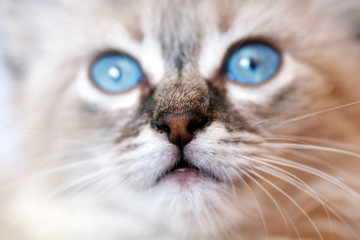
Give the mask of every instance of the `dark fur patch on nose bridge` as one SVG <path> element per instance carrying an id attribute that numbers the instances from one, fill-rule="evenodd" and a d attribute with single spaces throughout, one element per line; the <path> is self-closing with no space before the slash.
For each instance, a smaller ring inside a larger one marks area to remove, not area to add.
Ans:
<path id="1" fill-rule="evenodd" d="M 189 58 L 186 53 L 187 47 L 183 44 L 179 44 L 177 51 L 176 49 L 176 54 L 171 61 L 173 61 L 176 69 L 178 72 L 179 78 L 181 75 L 181 73 L 184 67 L 186 61 L 188 61 L 187 58 Z"/>
<path id="2" fill-rule="evenodd" d="M 175 60 L 175 66 L 179 73 L 179 76 L 184 66 L 184 59 L 182 55 L 178 55 Z"/>
<path id="3" fill-rule="evenodd" d="M 208 108 L 209 98 L 208 90 L 206 86 L 201 80 L 197 79 L 188 79 L 183 81 L 179 80 L 166 83 L 157 90 L 154 95 L 153 100 L 154 98 L 153 114 L 152 118 L 157 119 L 161 114 L 166 113 L 176 114 L 189 113 L 197 113 L 206 116 Z"/>
<path id="4" fill-rule="evenodd" d="M 171 71 L 176 71 L 179 78 L 183 75 L 183 72 L 185 68 L 186 67 L 193 70 L 196 65 L 197 47 L 192 41 L 193 41 L 193 39 L 189 39 L 187 43 L 177 42 L 176 41 L 168 43 L 163 43 L 163 55 L 165 60 L 166 58 L 167 65 L 167 69 Z"/>
<path id="5" fill-rule="evenodd" d="M 162 55 L 166 63 L 166 69 L 172 71 L 177 70 L 179 77 L 186 66 L 194 66 L 200 49 L 199 43 L 201 36 L 201 29 L 199 27 L 198 19 L 196 15 L 193 11 L 193 1 L 182 1 L 182 4 L 191 4 L 192 8 L 188 9 L 172 4 L 166 5 L 167 7 L 161 17 L 162 23 L 157 36 L 161 46 Z"/>

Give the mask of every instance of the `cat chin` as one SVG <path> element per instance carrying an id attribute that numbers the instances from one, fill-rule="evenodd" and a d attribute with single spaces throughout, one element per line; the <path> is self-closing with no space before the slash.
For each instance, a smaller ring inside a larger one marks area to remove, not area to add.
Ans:
<path id="1" fill-rule="evenodd" d="M 148 198 L 146 212 L 148 218 L 154 219 L 154 216 L 158 216 L 157 222 L 154 226 L 158 224 L 164 229 L 164 226 L 172 232 L 171 236 L 183 236 L 184 239 L 203 239 L 204 236 L 213 235 L 217 235 L 226 231 L 230 224 L 230 219 L 234 217 L 234 207 L 229 202 L 229 193 L 228 188 L 224 183 L 218 182 L 208 176 L 204 176 L 200 173 L 192 171 L 186 172 L 176 172 L 164 177 L 158 184 L 158 185 L 147 194 Z M 216 219 L 222 219 L 221 222 L 217 222 Z M 236 217 L 242 216 L 237 214 Z"/>
<path id="2" fill-rule="evenodd" d="M 213 191 L 217 191 L 218 186 L 223 184 L 219 182 L 215 179 L 210 176 L 203 173 L 197 170 L 191 169 L 184 169 L 186 170 L 176 171 L 172 172 L 164 176 L 157 184 L 156 188 L 162 192 L 170 194 L 174 197 L 186 197 L 190 199 L 195 196 L 202 196 L 204 190 L 212 189 Z"/>

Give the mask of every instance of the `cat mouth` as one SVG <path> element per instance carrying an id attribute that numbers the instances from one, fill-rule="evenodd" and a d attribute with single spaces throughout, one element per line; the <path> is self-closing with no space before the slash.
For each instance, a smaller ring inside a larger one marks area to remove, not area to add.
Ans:
<path id="1" fill-rule="evenodd" d="M 160 182 L 162 180 L 166 178 L 177 178 L 183 181 L 188 179 L 199 178 L 208 178 L 212 179 L 216 181 L 220 181 L 218 177 L 214 174 L 208 170 L 200 166 L 198 166 L 194 164 L 190 161 L 182 157 L 181 157 L 174 166 L 168 169 L 160 176 L 156 182 Z"/>
<path id="2" fill-rule="evenodd" d="M 183 159 L 179 159 L 181 160 L 177 163 L 175 165 L 169 172 L 181 172 L 194 170 L 195 171 L 199 171 L 201 170 L 196 167 L 196 166 L 192 164 L 188 161 Z"/>

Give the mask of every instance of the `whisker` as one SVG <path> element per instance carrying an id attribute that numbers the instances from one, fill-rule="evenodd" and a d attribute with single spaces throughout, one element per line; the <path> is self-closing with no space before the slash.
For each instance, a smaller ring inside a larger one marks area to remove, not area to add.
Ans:
<path id="1" fill-rule="evenodd" d="M 119 185 L 119 181 L 114 181 L 113 182 L 114 178 L 112 174 L 107 174 L 107 175 L 99 179 L 97 179 L 97 187 L 93 186 L 91 190 L 87 189 L 86 190 L 86 191 L 82 190 L 81 193 L 81 198 L 78 199 L 78 201 L 72 201 L 72 205 L 76 207 L 80 205 L 82 208 L 86 208 L 86 207 L 91 205 L 91 201 L 97 199 L 102 196 L 102 194 L 113 188 L 115 185 Z M 71 193 L 76 195 L 76 192 Z M 82 189 L 77 189 L 80 190 Z"/>
<path id="2" fill-rule="evenodd" d="M 328 209 L 342 221 L 347 225 L 349 224 L 345 222 L 345 221 L 338 213 L 335 209 L 329 206 L 328 205 L 316 191 L 312 188 L 305 182 L 301 179 L 293 174 L 283 169 L 263 161 L 265 159 L 261 158 L 253 158 L 253 162 L 254 161 L 263 166 L 254 166 L 254 168 L 256 168 L 261 171 L 262 171 L 282 180 L 283 181 L 299 189 L 315 199 L 321 204 L 329 220 L 329 224 L 332 230 L 332 226 L 333 227 L 328 210 Z"/>
<path id="3" fill-rule="evenodd" d="M 315 116 L 325 113 L 352 106 L 360 103 L 360 99 L 359 101 L 357 101 L 345 104 L 339 106 L 331 107 L 322 110 L 318 110 L 314 112 L 309 113 L 308 114 L 309 110 L 303 110 L 295 112 L 282 114 L 272 118 L 259 120 L 255 123 L 253 123 L 254 126 L 266 124 L 276 123 L 284 125 L 285 124 L 291 123 L 297 121 Z M 286 120 L 286 118 L 290 117 L 295 115 L 296 116 Z"/>
<path id="4" fill-rule="evenodd" d="M 289 219 L 290 221 L 291 227 L 292 227 L 296 234 L 299 240 L 301 238 L 297 228 L 292 220 L 288 214 L 288 212 L 283 209 L 275 199 L 258 181 L 245 171 L 243 170 L 240 171 L 251 180 L 258 186 L 262 189 L 262 190 L 271 200 L 275 205 L 279 211 L 286 226 L 287 234 L 288 236 L 289 234 Z"/>
<path id="5" fill-rule="evenodd" d="M 317 200 L 321 205 L 325 212 L 329 221 L 329 225 L 330 225 L 332 230 L 332 224 L 330 216 L 330 215 L 328 211 L 329 210 L 335 213 L 334 214 L 338 215 L 338 214 L 336 210 L 329 207 L 324 201 L 310 186 L 300 179 L 294 175 L 286 171 L 279 168 L 275 168 L 264 166 L 254 166 L 254 168 L 258 169 L 258 170 L 271 175 L 293 186 L 298 189 Z"/>
<path id="6" fill-rule="evenodd" d="M 354 236 L 356 236 L 357 235 L 356 230 L 352 227 L 350 225 L 340 214 L 337 209 L 331 202 L 326 201 L 321 194 L 319 194 L 312 188 L 301 179 L 287 171 L 284 170 L 280 168 L 280 170 L 283 170 L 284 174 L 289 175 L 289 177 L 284 176 L 286 175 L 279 176 L 277 171 L 272 171 L 271 168 L 276 166 L 269 165 L 272 167 L 264 167 L 264 169 L 259 168 L 259 170 L 265 172 L 286 182 L 299 189 L 310 196 L 317 200 L 322 206 L 327 216 L 329 223 L 330 228 L 333 233 L 333 224 L 331 220 L 329 211 L 343 224 L 347 227 L 349 228 L 349 230 L 353 232 Z M 300 187 L 299 185 L 300 182 Z"/>
<path id="7" fill-rule="evenodd" d="M 344 175 L 348 174 L 347 172 L 340 170 L 342 169 L 337 168 L 332 164 L 330 163 L 334 161 L 331 156 L 326 154 L 334 152 L 329 150 L 331 149 L 337 152 L 336 153 L 340 154 L 340 151 L 345 151 L 345 154 L 352 155 L 360 155 L 354 151 L 358 151 L 358 147 L 352 145 L 344 144 L 338 142 L 325 139 L 316 138 L 298 137 L 302 141 L 306 141 L 313 140 L 319 143 L 323 143 L 323 144 L 327 143 L 329 145 L 333 145 L 334 147 L 325 146 L 326 149 L 319 149 L 320 153 L 323 154 L 326 159 L 317 157 L 306 152 L 297 150 L 304 150 L 300 147 L 294 148 L 281 148 L 281 152 L 291 154 L 296 157 L 300 157 L 304 160 L 308 160 L 314 162 L 312 163 L 320 164 L 328 169 L 338 172 L 342 172 Z M 292 141 L 290 142 L 298 141 L 296 136 L 295 139 L 285 138 L 267 138 L 267 140 L 271 140 Z M 322 146 L 312 145 L 307 142 L 302 142 L 301 144 L 293 143 L 299 146 L 311 146 L 315 149 L 309 149 L 314 150 L 319 147 L 324 147 Z M 285 143 L 278 142 L 273 144 L 289 144 Z M 344 149 L 334 148 L 339 147 L 340 144 Z"/>
<path id="8" fill-rule="evenodd" d="M 102 169 L 101 171 L 91 174 L 90 174 L 75 181 L 70 183 L 61 185 L 56 189 L 48 194 L 47 195 L 41 202 L 37 207 L 41 207 L 42 208 L 47 205 L 48 202 L 50 202 L 58 195 L 69 189 L 69 188 L 78 186 L 79 184 L 82 185 L 85 181 L 88 184 L 96 180 L 100 176 L 107 173 L 109 169 Z M 6 227 L 1 231 L 0 236 L 5 236 L 17 225 L 21 218 L 21 216 L 20 216 L 15 219 Z M 46 213 L 43 214 L 41 218 L 44 221 L 47 213 L 48 214 L 51 210 L 52 212 L 52 208 L 48 207 Z"/>
<path id="9" fill-rule="evenodd" d="M 303 162 L 307 161 L 312 163 L 315 164 L 319 165 L 318 167 L 322 166 L 323 171 L 326 170 L 336 172 L 339 174 L 347 175 L 349 173 L 339 168 L 335 166 L 337 165 L 333 164 L 334 159 L 326 159 L 318 157 L 315 156 L 302 151 L 300 151 L 297 149 L 286 149 L 286 148 L 282 150 L 283 152 L 291 155 L 297 158 L 301 158 Z"/>
<path id="10" fill-rule="evenodd" d="M 21 179 L 14 180 L 7 184 L 7 186 L 0 188 L 0 194 L 10 190 L 25 183 L 27 183 L 39 180 L 45 178 L 54 174 L 63 172 L 69 170 L 75 169 L 79 167 L 92 166 L 98 165 L 96 159 L 91 159 L 89 160 L 84 160 L 62 164 L 57 166 L 45 167 L 42 168 L 37 171 L 33 166 L 32 173 L 29 173 L 26 177 L 23 173 Z M 53 162 L 52 161 L 63 158 L 65 152 L 61 152 L 61 154 L 50 156 L 46 156 L 42 158 L 48 160 L 47 165 Z M 109 151 L 102 153 L 98 151 L 88 151 L 91 153 L 103 154 L 106 153 L 108 154 L 112 152 Z M 72 155 L 70 159 L 83 159 L 78 157 L 83 155 Z M 71 152 L 71 150 L 68 151 Z M 88 153 L 83 153 L 86 154 Z"/>
<path id="11" fill-rule="evenodd" d="M 253 170 L 249 170 L 249 172 L 266 182 L 282 194 L 288 199 L 299 209 L 309 222 L 312 226 L 315 231 L 320 238 L 321 240 L 325 240 L 324 239 L 317 226 L 315 223 L 302 207 L 300 206 L 298 202 L 297 202 L 283 190 L 267 179 L 260 174 Z"/>
<path id="12" fill-rule="evenodd" d="M 304 136 L 286 135 L 275 135 L 271 138 L 264 138 L 267 140 L 276 140 L 295 141 L 302 141 L 302 143 L 308 144 L 310 143 L 323 144 L 327 146 L 338 147 L 342 148 L 344 150 L 353 151 L 357 151 L 359 150 L 359 146 L 354 145 L 328 139 L 311 137 Z"/>
<path id="13" fill-rule="evenodd" d="M 52 191 L 48 195 L 46 199 L 51 199 L 67 191 L 72 188 L 74 188 L 73 191 L 90 184 L 91 183 L 97 180 L 103 176 L 106 176 L 112 169 L 112 167 L 105 167 L 107 168 L 103 168 L 100 170 L 90 174 L 86 174 L 86 175 L 72 182 L 60 185 L 59 187 Z"/>
<path id="14" fill-rule="evenodd" d="M 263 212 L 257 199 L 253 191 L 245 180 L 240 176 L 239 177 L 240 180 L 247 190 L 252 196 L 252 198 L 256 201 L 254 201 L 258 212 L 259 214 L 263 225 L 266 238 L 266 239 L 270 239 L 269 238 L 268 228 L 264 217 Z M 246 171 L 242 171 L 243 174 Z"/>
<path id="15" fill-rule="evenodd" d="M 0 194 L 2 194 L 26 183 L 28 183 L 36 181 L 49 176 L 53 174 L 63 172 L 61 171 L 71 170 L 78 167 L 84 166 L 88 166 L 89 163 L 95 163 L 95 161 L 92 161 L 88 160 L 90 161 L 85 161 L 77 162 L 66 164 L 37 172 L 34 173 L 27 176 L 22 175 L 22 179 L 14 180 L 9 183 L 8 182 L 6 187 L 3 186 L 0 190 Z"/>
<path id="16" fill-rule="evenodd" d="M 339 213 L 336 209 L 335 207 L 331 206 L 332 204 L 328 202 L 319 194 L 301 179 L 293 174 L 283 169 L 282 169 L 270 164 L 268 164 L 262 161 L 262 158 L 259 158 L 259 161 L 255 161 L 259 164 L 265 165 L 265 167 L 255 166 L 254 167 L 261 171 L 262 171 L 282 180 L 298 188 L 309 195 L 310 196 L 314 197 L 323 207 L 324 211 L 325 211 L 328 218 L 330 220 L 330 217 L 328 210 L 333 214 L 346 226 L 354 233 L 354 236 L 358 235 L 357 234 L 354 228 L 350 226 L 350 225 Z M 333 225 L 331 221 L 328 221 L 331 227 L 331 229 L 333 229 Z M 303 187 L 298 185 L 299 183 L 305 187 Z M 284 173 L 280 175 L 279 174 L 280 172 Z M 288 177 L 284 176 L 286 175 L 290 176 Z"/>
<path id="17" fill-rule="evenodd" d="M 326 147 L 319 146 L 313 145 L 297 144 L 291 143 L 293 144 L 287 143 L 270 143 L 268 142 L 263 144 L 265 146 L 273 148 L 292 148 L 296 149 L 313 150 L 327 151 L 329 152 L 347 155 L 350 156 L 360 158 L 360 154 L 344 150 Z"/>
<path id="18" fill-rule="evenodd" d="M 278 165 L 280 165 L 299 170 L 303 172 L 305 172 L 318 177 L 324 180 L 328 181 L 344 190 L 345 191 L 349 193 L 358 199 L 360 199 L 360 194 L 358 193 L 353 189 L 334 177 L 319 170 L 315 168 L 302 164 L 295 162 L 290 161 L 286 159 L 269 155 L 267 157 L 261 160 L 272 163 Z"/>
<path id="19" fill-rule="evenodd" d="M 301 120 L 318 115 L 329 112 L 344 108 L 352 106 L 360 103 L 360 101 L 356 101 L 354 102 L 350 102 L 352 103 L 345 104 L 338 106 L 329 108 L 322 110 L 307 114 L 300 116 L 287 120 L 281 122 L 281 124 L 286 124 Z"/>

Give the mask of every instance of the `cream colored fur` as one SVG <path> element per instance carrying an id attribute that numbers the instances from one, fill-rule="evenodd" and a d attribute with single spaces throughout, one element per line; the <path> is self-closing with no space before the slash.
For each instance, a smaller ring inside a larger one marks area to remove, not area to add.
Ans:
<path id="1" fill-rule="evenodd" d="M 140 0 L 33 1 L 27 0 L 19 1 L 3 0 L 0 4 L 2 24 L 5 33 L 6 55 L 16 76 L 21 79 L 17 91 L 19 101 L 16 126 L 23 137 L 23 143 L 16 152 L 27 162 L 1 185 L 5 187 L 0 196 L 0 240 L 58 240 L 183 239 L 262 239 L 315 239 L 354 240 L 360 238 L 360 102 L 360 52 L 359 25 L 360 3 L 356 0 L 254 1 L 232 0 L 172 1 Z M 184 67 L 184 84 L 197 84 L 201 90 L 216 76 L 228 49 L 237 42 L 249 39 L 263 40 L 275 46 L 282 53 L 282 65 L 276 76 L 268 82 L 257 87 L 242 86 L 229 81 L 224 84 L 225 99 L 234 113 L 240 113 L 256 131 L 230 131 L 226 123 L 216 119 L 184 148 L 184 153 L 216 174 L 223 181 L 205 179 L 190 181 L 185 188 L 170 181 L 155 181 L 163 170 L 177 161 L 179 150 L 163 135 L 153 130 L 147 120 L 138 118 L 136 114 L 142 103 L 143 93 L 139 87 L 118 95 L 108 95 L 95 88 L 88 75 L 90 65 L 98 55 L 109 50 L 124 51 L 138 60 L 157 96 L 179 79 L 162 49 L 162 43 L 169 44 L 174 36 L 180 43 L 195 42 L 197 47 L 194 61 Z M 129 121 L 138 124 L 137 133 L 119 140 L 119 135 L 129 129 Z M 293 94 L 274 105 L 273 100 L 285 89 L 293 89 Z"/>

